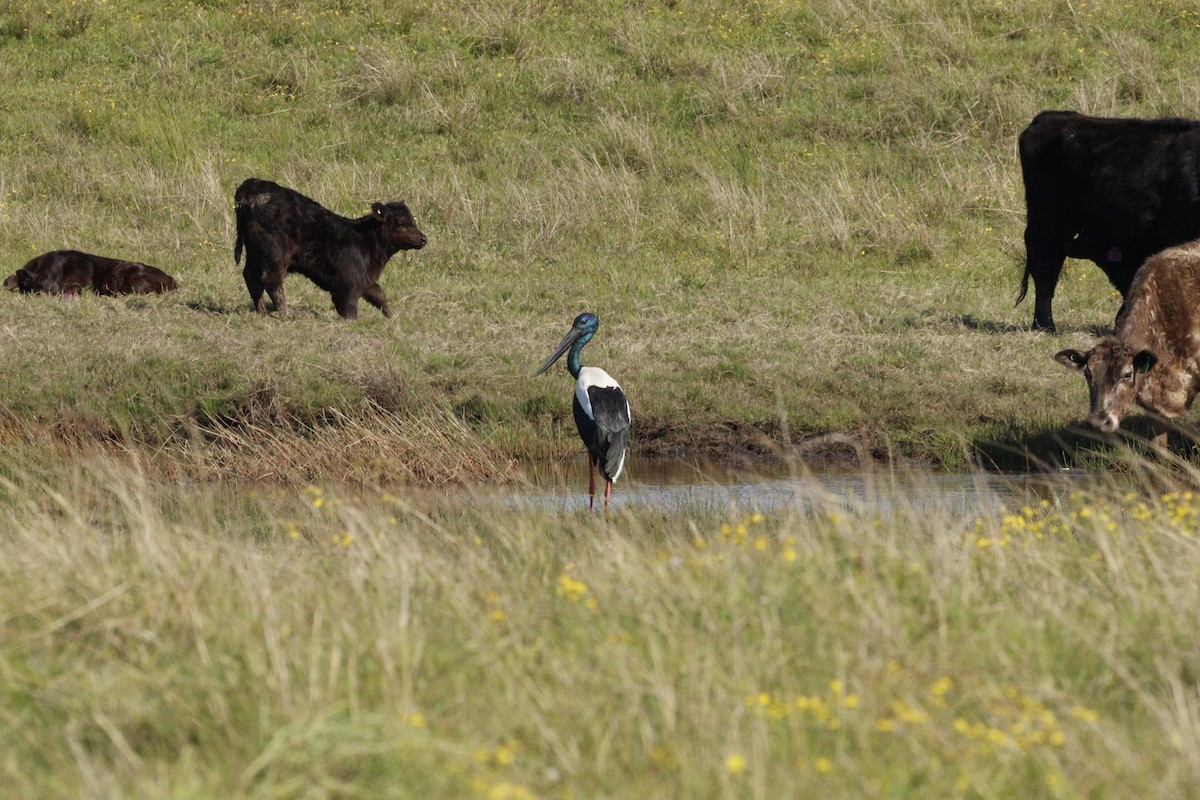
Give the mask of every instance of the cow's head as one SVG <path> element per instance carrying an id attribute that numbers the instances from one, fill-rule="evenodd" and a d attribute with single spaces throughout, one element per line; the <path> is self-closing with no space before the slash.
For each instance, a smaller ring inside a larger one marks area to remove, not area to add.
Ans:
<path id="1" fill-rule="evenodd" d="M 1102 341 L 1086 353 L 1071 349 L 1060 351 L 1055 356 L 1055 360 L 1073 369 L 1082 371 L 1088 383 L 1090 398 L 1090 410 L 1085 425 L 1106 435 L 1117 430 L 1121 417 L 1125 415 L 1137 397 L 1139 388 L 1159 360 L 1155 353 L 1147 349 L 1135 349 L 1110 337 Z"/>
<path id="2" fill-rule="evenodd" d="M 376 203 L 372 206 L 373 216 L 381 224 L 384 236 L 395 250 L 419 249 L 425 246 L 427 239 L 417 226 L 411 213 L 404 202 L 391 202 L 386 204 Z"/>
<path id="3" fill-rule="evenodd" d="M 21 267 L 17 272 L 5 279 L 4 284 L 5 288 L 16 290 L 22 293 L 35 293 L 44 289 L 43 282 L 35 272 Z"/>

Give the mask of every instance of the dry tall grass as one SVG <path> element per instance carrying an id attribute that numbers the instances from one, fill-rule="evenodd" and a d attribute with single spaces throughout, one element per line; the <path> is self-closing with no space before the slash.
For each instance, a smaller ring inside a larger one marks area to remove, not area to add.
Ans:
<path id="1" fill-rule="evenodd" d="M 221 485 L 178 484 L 153 477 L 132 461 L 99 459 L 53 479 L 8 481 L 0 533 L 0 669 L 5 689 L 0 718 L 6 791 L 13 797 L 893 797 L 897 798 L 1120 797 L 1179 798 L 1200 791 L 1200 703 L 1195 701 L 1200 505 L 1191 493 L 1053 493 L 1009 513 L 913 511 L 885 480 L 880 490 L 895 512 L 878 516 L 813 496 L 807 510 L 726 520 L 708 513 L 636 511 L 607 518 L 463 508 L 431 512 L 374 491 L 356 497 L 323 487 L 267 494 Z"/>
<path id="2" fill-rule="evenodd" d="M 198 481 L 219 481 L 298 486 L 334 479 L 343 484 L 442 486 L 448 484 L 500 484 L 515 478 L 516 463 L 506 450 L 473 430 L 451 409 L 434 406 L 396 414 L 366 400 L 361 409 L 329 409 L 319 419 L 304 421 L 279 409 L 258 411 L 230 420 L 215 418 L 202 423 L 183 420 L 179 432 L 162 445 L 150 446 L 134 437 L 99 437 L 84 424 L 47 427 L 12 418 L 0 423 L 0 441 L 9 461 L 8 473 L 53 470 L 65 462 L 110 457 L 134 457 L 156 474 Z"/>

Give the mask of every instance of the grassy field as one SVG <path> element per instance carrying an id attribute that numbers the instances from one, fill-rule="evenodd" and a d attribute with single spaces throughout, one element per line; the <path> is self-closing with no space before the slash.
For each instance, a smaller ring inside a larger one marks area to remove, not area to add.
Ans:
<path id="1" fill-rule="evenodd" d="M 1030 333 L 1031 304 L 1013 308 L 1023 263 L 1023 204 L 1014 142 L 1035 112 L 1055 106 L 1099 114 L 1200 116 L 1200 15 L 1190 2 L 895 0 L 588 2 L 157 2 L 0 0 L 0 274 L 49 249 L 74 248 L 154 263 L 181 281 L 170 297 L 0 297 L 0 770 L 6 795 L 24 798 L 852 798 L 1176 798 L 1200 795 L 1199 475 L 1185 462 L 1150 465 L 1117 453 L 1121 485 L 1043 493 L 1020 509 L 929 513 L 882 477 L 888 514 L 847 509 L 822 498 L 762 517 L 696 508 L 626 508 L 607 517 L 506 509 L 409 489 L 506 481 L 523 461 L 545 469 L 578 453 L 565 371 L 532 375 L 580 310 L 598 313 L 602 330 L 583 358 L 618 377 L 634 404 L 636 455 L 692 454 L 731 459 L 791 452 L 816 458 L 850 440 L 877 457 L 950 467 L 1061 456 L 1060 432 L 1086 410 L 1083 382 L 1051 361 L 1059 348 L 1085 346 L 1110 326 L 1119 302 L 1095 266 L 1070 262 L 1058 292 L 1059 337 Z M 288 281 L 288 315 L 254 315 L 233 257 L 233 189 L 251 175 L 287 183 L 347 216 L 385 200 L 407 200 L 431 244 L 393 259 L 382 278 L 396 316 L 341 321 L 327 296 L 299 276 Z"/>
<path id="2" fill-rule="evenodd" d="M 890 2 L 408 3 L 396 10 L 365 2 L 15 2 L 0 3 L 0 257 L 12 270 L 37 253 L 65 246 L 148 261 L 178 276 L 181 291 L 158 301 L 1 296 L 7 368 L 0 403 L 16 427 L 61 430 L 164 452 L 220 429 L 267 426 L 307 436 L 336 417 L 458 420 L 504 458 L 541 457 L 574 449 L 564 374 L 534 380 L 531 373 L 579 310 L 598 312 L 603 328 L 584 358 L 617 375 L 633 399 L 639 453 L 759 454 L 830 431 L 856 437 L 874 451 L 958 466 L 985 440 L 1021 445 L 1083 416 L 1084 389 L 1049 358 L 1063 346 L 1083 345 L 1111 323 L 1118 302 L 1094 265 L 1071 263 L 1058 293 L 1059 338 L 1027 333 L 1031 306 L 1013 307 L 1022 266 L 1023 204 L 1014 144 L 1018 133 L 1043 107 L 1067 107 L 1100 114 L 1192 114 L 1199 105 L 1191 57 L 1200 41 L 1197 14 L 1188 3 Z M 290 184 L 347 216 L 364 213 L 374 200 L 405 199 L 430 239 L 429 248 L 397 256 L 382 277 L 397 317 L 340 321 L 326 296 L 300 276 L 287 283 L 295 304 L 287 318 L 254 316 L 233 257 L 233 188 L 251 174 Z"/>
<path id="3" fill-rule="evenodd" d="M 423 507 L 381 492 L 345 493 L 324 487 L 249 494 L 230 485 L 177 484 L 147 475 L 136 461 L 81 461 L 71 474 L 6 483 L 0 535 L 0 767 L 7 797 L 164 798 L 863 798 L 1182 798 L 1200 792 L 1200 705 L 1197 701 L 1200 499 L 1191 493 L 1111 490 L 1031 498 L 1027 507 L 972 516 L 911 510 L 885 477 L 878 486 L 896 510 L 883 518 L 813 496 L 808 511 L 732 517 L 686 510 L 596 516 L 503 511 L 488 504 Z"/>

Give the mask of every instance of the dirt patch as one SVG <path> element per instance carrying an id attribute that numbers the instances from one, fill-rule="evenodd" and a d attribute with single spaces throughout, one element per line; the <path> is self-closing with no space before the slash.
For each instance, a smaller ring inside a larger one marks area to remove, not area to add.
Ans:
<path id="1" fill-rule="evenodd" d="M 674 423 L 651 420 L 637 420 L 633 446 L 638 456 L 656 458 L 684 458 L 733 463 L 754 463 L 792 461 L 815 467 L 859 466 L 889 460 L 890 455 L 872 452 L 869 436 L 843 433 L 828 433 L 786 437 L 778 424 L 758 426 L 743 422 L 729 421 L 703 426 L 687 427 Z"/>

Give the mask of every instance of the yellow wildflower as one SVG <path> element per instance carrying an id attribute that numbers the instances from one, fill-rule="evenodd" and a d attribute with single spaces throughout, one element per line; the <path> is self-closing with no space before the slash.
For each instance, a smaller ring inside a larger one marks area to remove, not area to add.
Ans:
<path id="1" fill-rule="evenodd" d="M 1086 722 L 1096 722 L 1099 718 L 1099 712 L 1096 710 L 1077 705 L 1071 709 L 1071 715 L 1076 718 Z"/>
<path id="2" fill-rule="evenodd" d="M 928 717 L 925 712 L 911 706 L 902 700 L 894 700 L 891 705 L 893 712 L 898 720 L 908 724 L 924 724 L 928 721 Z"/>
<path id="3" fill-rule="evenodd" d="M 486 793 L 487 800 L 536 800 L 536 796 L 528 789 L 522 785 L 508 782 L 501 782 L 490 788 Z"/>
<path id="4" fill-rule="evenodd" d="M 568 573 L 564 573 L 559 576 L 556 592 L 558 596 L 563 597 L 572 602 L 576 602 L 582 599 L 588 592 L 588 588 L 586 584 L 573 578 Z"/>
<path id="5" fill-rule="evenodd" d="M 986 740 L 998 746 L 1007 746 L 1010 742 L 1008 735 L 1002 730 L 995 728 L 987 730 Z"/>

